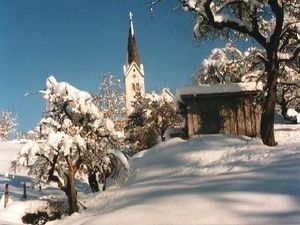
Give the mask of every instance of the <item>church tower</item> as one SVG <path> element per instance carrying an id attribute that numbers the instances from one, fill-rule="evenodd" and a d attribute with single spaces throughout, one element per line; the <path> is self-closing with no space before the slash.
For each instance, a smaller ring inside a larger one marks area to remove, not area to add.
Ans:
<path id="1" fill-rule="evenodd" d="M 128 39 L 127 52 L 127 58 L 126 63 L 124 66 L 125 93 L 125 97 L 126 113 L 128 115 L 133 112 L 132 102 L 137 92 L 140 91 L 141 95 L 145 95 L 144 73 L 144 69 L 142 63 L 141 65 L 140 58 L 138 53 L 137 46 L 134 32 L 133 19 L 133 15 L 130 11 L 129 15 L 130 19 Z"/>

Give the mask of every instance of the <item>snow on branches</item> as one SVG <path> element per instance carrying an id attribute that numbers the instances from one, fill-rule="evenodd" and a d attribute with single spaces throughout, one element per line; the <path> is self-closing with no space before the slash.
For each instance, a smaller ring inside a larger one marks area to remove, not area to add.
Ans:
<path id="1" fill-rule="evenodd" d="M 79 176 L 84 179 L 87 175 L 91 187 L 94 192 L 99 190 L 96 176 L 98 176 L 98 180 L 105 183 L 105 179 L 110 176 L 116 176 L 121 168 L 129 169 L 129 165 L 126 158 L 120 151 L 118 140 L 114 133 L 115 133 L 112 121 L 103 117 L 103 113 L 99 111 L 92 101 L 92 97 L 88 92 L 81 91 L 65 82 L 57 82 L 53 76 L 50 76 L 46 82 L 47 89 L 42 92 L 47 103 L 47 111 L 44 117 L 40 122 L 38 126 L 44 140 L 40 143 L 29 141 L 20 152 L 17 160 L 13 162 L 13 168 L 20 166 L 28 168 L 30 173 L 36 176 L 37 182 L 41 181 L 48 182 L 55 182 L 61 190 L 65 192 L 68 198 L 70 214 L 78 210 L 76 193 L 75 178 Z"/>
<path id="2" fill-rule="evenodd" d="M 184 9 L 195 12 L 198 17 L 194 29 L 195 37 L 198 39 L 214 38 L 235 36 L 239 38 L 252 38 L 258 42 L 264 48 L 269 48 L 270 45 L 277 45 L 277 53 L 276 57 L 281 61 L 292 61 L 299 55 L 300 51 L 300 5 L 299 1 L 295 0 L 288 1 L 284 0 L 257 1 L 243 0 L 223 0 L 219 1 L 211 0 L 181 0 Z"/>
<path id="3" fill-rule="evenodd" d="M 278 79 L 280 80 L 283 73 L 279 71 L 287 65 L 290 67 L 295 67 L 295 63 L 300 54 L 300 14 L 299 12 L 300 4 L 298 0 L 264 0 L 260 1 L 242 0 L 181 0 L 180 2 L 185 10 L 193 12 L 197 18 L 194 30 L 195 37 L 199 40 L 206 39 L 223 38 L 232 40 L 249 38 L 256 42 L 256 47 L 261 49 L 262 53 L 258 63 L 263 64 L 262 71 L 265 77 L 265 96 L 261 121 L 261 136 L 264 144 L 271 146 L 276 145 L 274 134 L 274 113 L 277 97 Z"/>
<path id="4" fill-rule="evenodd" d="M 153 92 L 142 97 L 140 93 L 136 93 L 135 100 L 133 103 L 134 110 L 128 118 L 125 129 L 127 134 L 127 139 L 131 145 L 134 152 L 149 148 L 158 143 L 158 140 L 164 141 L 165 137 L 164 135 L 167 128 L 175 127 L 179 127 L 182 120 L 181 116 L 176 112 L 174 102 L 171 101 L 159 95 Z"/>
<path id="5" fill-rule="evenodd" d="M 199 85 L 206 84 L 210 84 L 238 82 L 253 82 L 251 81 L 266 83 L 266 78 L 264 70 L 264 65 L 263 61 L 266 57 L 265 53 L 262 49 L 252 47 L 243 52 L 238 49 L 230 42 L 223 48 L 217 48 L 212 50 L 210 56 L 202 61 L 201 67 L 197 73 L 193 77 L 194 82 Z M 297 108 L 299 107 L 300 91 L 300 71 L 299 62 L 291 63 L 281 62 L 279 68 L 279 72 L 277 95 L 277 102 L 281 107 L 281 111 L 284 118 L 289 119 L 287 112 L 289 107 Z"/>
<path id="6" fill-rule="evenodd" d="M 13 129 L 17 126 L 16 119 L 15 115 L 14 117 L 12 113 L 13 112 L 6 110 L 4 110 L 0 112 L 0 143 L 1 141 L 5 141 L 8 139 L 9 135 Z"/>
<path id="7" fill-rule="evenodd" d="M 231 43 L 227 43 L 224 48 L 217 48 L 212 50 L 210 56 L 202 61 L 201 67 L 197 73 L 193 77 L 194 82 L 198 84 L 211 84 L 224 83 L 235 82 L 233 83 L 242 82 L 247 82 L 260 81 L 263 77 L 264 73 L 262 68 L 263 66 L 260 58 L 264 57 L 262 51 L 257 48 L 250 48 L 246 51 L 242 52 Z"/>
<path id="8" fill-rule="evenodd" d="M 118 131 L 122 131 L 124 125 L 125 109 L 125 100 L 124 91 L 122 85 L 121 80 L 116 77 L 110 73 L 108 73 L 103 75 L 102 80 L 99 85 L 98 92 L 95 94 L 94 99 L 95 104 L 99 107 L 102 112 L 103 110 L 104 116 L 105 118 L 109 118 L 114 121 L 115 125 L 115 127 Z"/>

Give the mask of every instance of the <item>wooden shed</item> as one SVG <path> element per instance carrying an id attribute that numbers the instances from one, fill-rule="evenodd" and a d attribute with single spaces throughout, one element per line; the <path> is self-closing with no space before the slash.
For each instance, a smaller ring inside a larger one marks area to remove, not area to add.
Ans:
<path id="1" fill-rule="evenodd" d="M 261 105 L 257 99 L 258 94 L 262 87 L 262 86 L 255 83 L 241 83 L 223 84 L 187 87 L 180 88 L 176 90 L 176 96 L 179 102 L 180 111 L 185 119 L 185 128 L 189 137 L 199 134 L 211 134 L 224 133 L 242 135 L 253 137 L 260 135 Z"/>

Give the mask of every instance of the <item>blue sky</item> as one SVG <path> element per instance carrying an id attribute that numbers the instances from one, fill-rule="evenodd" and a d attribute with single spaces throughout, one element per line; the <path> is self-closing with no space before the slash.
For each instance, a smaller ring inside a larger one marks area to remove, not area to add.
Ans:
<path id="1" fill-rule="evenodd" d="M 9 109 L 18 116 L 19 129 L 25 131 L 33 128 L 40 119 L 46 104 L 40 95 L 34 94 L 25 97 L 25 93 L 35 93 L 45 87 L 45 80 L 50 75 L 55 75 L 58 81 L 66 81 L 76 87 L 87 91 L 91 93 L 96 92 L 102 73 L 110 72 L 117 76 L 122 77 L 124 62 L 125 64 L 129 20 L 128 16 L 129 10 L 134 13 L 135 32 L 140 56 L 145 69 L 145 84 L 148 91 L 160 89 L 167 86 L 173 90 L 178 87 L 191 83 L 191 74 L 197 70 L 203 57 L 207 56 L 212 48 L 221 46 L 214 42 L 201 43 L 198 47 L 193 41 L 192 32 L 192 14 L 178 10 L 171 10 L 177 5 L 178 1 L 168 0 L 156 7 L 153 19 L 143 0 L 5 0 L 0 0 L 0 109 Z"/>

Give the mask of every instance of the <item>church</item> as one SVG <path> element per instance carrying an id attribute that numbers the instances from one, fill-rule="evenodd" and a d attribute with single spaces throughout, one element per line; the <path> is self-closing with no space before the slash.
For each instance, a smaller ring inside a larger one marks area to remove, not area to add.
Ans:
<path id="1" fill-rule="evenodd" d="M 145 76 L 144 67 L 141 62 L 137 47 L 137 44 L 135 36 L 133 20 L 133 15 L 130 11 L 129 16 L 130 21 L 129 26 L 128 40 L 127 49 L 127 56 L 126 63 L 123 68 L 124 72 L 125 92 L 125 101 L 126 115 L 130 115 L 133 110 L 132 103 L 137 91 L 140 91 L 141 95 L 145 95 Z M 173 96 L 171 92 L 170 92 L 168 88 L 163 88 L 161 95 L 162 97 L 168 100 L 173 100 Z"/>

